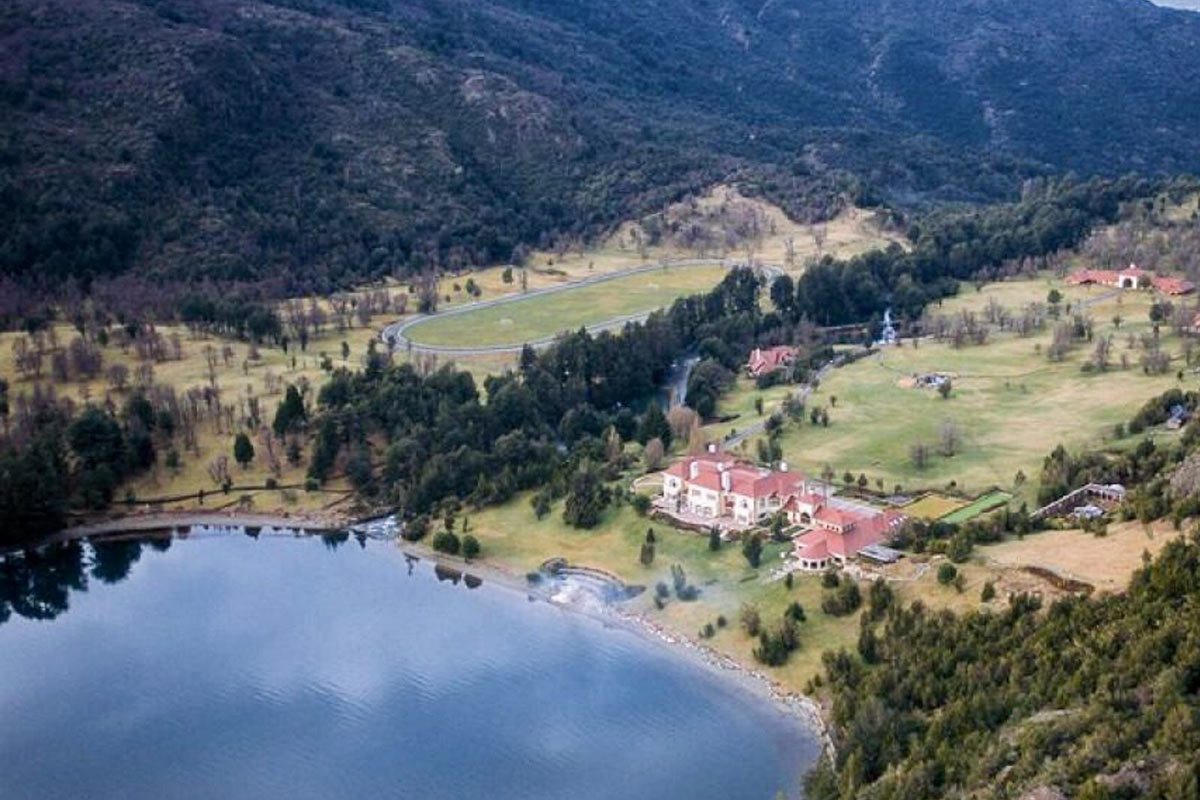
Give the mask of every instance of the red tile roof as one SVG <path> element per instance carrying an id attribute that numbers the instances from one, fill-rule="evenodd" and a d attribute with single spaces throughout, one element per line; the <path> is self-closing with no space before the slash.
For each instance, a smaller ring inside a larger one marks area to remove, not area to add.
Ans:
<path id="1" fill-rule="evenodd" d="M 751 352 L 747 365 L 748 370 L 754 375 L 760 375 L 774 371 L 792 362 L 796 354 L 796 348 L 784 346 L 777 346 L 766 349 L 757 348 Z"/>
<path id="2" fill-rule="evenodd" d="M 837 520 L 841 522 L 840 529 L 815 528 L 795 539 L 797 554 L 804 558 L 817 559 L 823 557 L 812 553 L 828 552 L 844 560 L 854 556 L 865 547 L 883 542 L 904 519 L 903 515 L 893 509 L 875 512 L 857 512 L 846 509 L 823 508 L 818 513 L 818 518 L 827 521 Z"/>
<path id="3" fill-rule="evenodd" d="M 702 456 L 687 457 L 678 461 L 666 470 L 668 474 L 681 478 L 685 483 L 716 491 L 722 490 L 722 474 L 728 474 L 729 492 L 756 499 L 777 495 L 781 497 L 802 491 L 806 479 L 801 474 L 770 470 L 737 460 L 724 454 L 707 454 Z M 692 465 L 696 466 L 696 475 L 692 478 Z"/>
<path id="4" fill-rule="evenodd" d="M 1128 268 L 1119 271 L 1105 270 L 1081 269 L 1070 275 L 1066 280 L 1067 284 L 1077 285 L 1093 283 L 1114 286 L 1118 286 L 1122 277 L 1130 277 L 1138 279 L 1148 274 L 1144 269 L 1131 264 Z M 1178 295 L 1190 293 L 1195 290 L 1195 285 L 1191 282 L 1182 278 L 1171 276 L 1158 276 L 1151 279 L 1151 283 L 1156 290 L 1169 295 Z"/>
<path id="5" fill-rule="evenodd" d="M 1153 281 L 1154 288 L 1165 294 L 1172 295 L 1178 295 L 1187 294 L 1195 290 L 1195 285 L 1191 282 L 1181 278 L 1173 277 L 1155 277 Z"/>

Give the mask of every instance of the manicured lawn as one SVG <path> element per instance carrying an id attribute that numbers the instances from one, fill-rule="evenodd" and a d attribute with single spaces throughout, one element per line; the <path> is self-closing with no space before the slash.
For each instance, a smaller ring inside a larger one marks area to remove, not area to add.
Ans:
<path id="1" fill-rule="evenodd" d="M 754 380 L 744 375 L 739 375 L 733 388 L 720 398 L 716 415 L 721 418 L 731 418 L 724 422 L 715 422 L 704 427 L 704 431 L 709 441 L 719 441 L 727 435 L 761 421 L 777 410 L 788 395 L 796 392 L 799 387 L 792 385 L 781 385 L 762 390 L 757 389 Z M 763 416 L 759 415 L 755 406 L 755 398 L 763 398 Z"/>
<path id="2" fill-rule="evenodd" d="M 535 297 L 450 317 L 434 317 L 409 329 L 408 334 L 415 342 L 432 345 L 455 346 L 518 344 L 622 316 L 648 311 L 668 305 L 679 297 L 707 290 L 716 285 L 726 273 L 723 267 L 702 267 L 663 269 L 540 297 Z"/>
<path id="3" fill-rule="evenodd" d="M 958 509 L 942 517 L 941 521 L 953 524 L 963 523 L 989 511 L 999 508 L 1011 501 L 1013 496 L 1007 492 L 995 491 L 984 495 L 968 505 Z"/>

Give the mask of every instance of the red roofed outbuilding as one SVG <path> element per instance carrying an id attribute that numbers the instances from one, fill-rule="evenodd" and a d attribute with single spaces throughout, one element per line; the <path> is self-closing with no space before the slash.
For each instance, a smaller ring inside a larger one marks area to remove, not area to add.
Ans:
<path id="1" fill-rule="evenodd" d="M 797 353 L 795 348 L 784 346 L 777 346 L 769 348 L 755 348 L 751 353 L 746 366 L 747 373 L 752 377 L 757 377 L 777 371 L 793 363 Z"/>

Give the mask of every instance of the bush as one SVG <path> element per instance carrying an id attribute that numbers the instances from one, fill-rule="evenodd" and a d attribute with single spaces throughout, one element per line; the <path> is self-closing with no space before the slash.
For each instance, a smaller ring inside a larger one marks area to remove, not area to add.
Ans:
<path id="1" fill-rule="evenodd" d="M 951 563 L 944 563 L 938 567 L 937 575 L 937 579 L 940 584 L 945 585 L 949 585 L 953 583 L 958 574 L 957 568 Z"/>
<path id="2" fill-rule="evenodd" d="M 754 534 L 746 537 L 743 543 L 742 552 L 751 567 L 758 568 L 761 562 L 763 547 L 762 537 L 758 534 Z"/>
<path id="3" fill-rule="evenodd" d="M 462 552 L 464 557 L 469 560 L 480 556 L 482 552 L 480 541 L 473 535 L 469 534 L 462 539 Z"/>
<path id="4" fill-rule="evenodd" d="M 822 587 L 831 589 L 839 587 L 840 579 L 838 573 L 832 569 L 824 572 L 822 576 Z"/>
<path id="5" fill-rule="evenodd" d="M 741 624 L 747 635 L 753 637 L 758 635 L 761 629 L 761 617 L 756 607 L 745 603 L 741 608 L 740 613 L 740 618 Z"/>
<path id="6" fill-rule="evenodd" d="M 861 606 L 862 596 L 857 584 L 852 580 L 846 580 L 841 582 L 837 589 L 826 593 L 822 601 L 822 611 L 832 616 L 843 616 L 851 614 Z"/>
<path id="7" fill-rule="evenodd" d="M 458 537 L 453 533 L 447 530 L 442 530 L 433 537 L 432 544 L 433 550 L 451 555 L 457 555 L 461 547 L 461 543 Z"/>
<path id="8" fill-rule="evenodd" d="M 722 542 L 721 541 L 720 531 L 717 527 L 713 527 L 709 532 L 708 547 L 710 551 L 715 552 L 720 551 Z"/>
<path id="9" fill-rule="evenodd" d="M 320 481 L 314 477 L 307 477 L 304 486 L 306 492 L 315 492 L 320 490 Z"/>
<path id="10" fill-rule="evenodd" d="M 973 549 L 973 543 L 970 536 L 965 533 L 960 532 L 950 539 L 947 549 L 947 554 L 950 559 L 956 563 L 962 563 L 968 560 Z"/>
<path id="11" fill-rule="evenodd" d="M 993 583 L 989 581 L 984 586 L 981 593 L 981 602 L 989 602 L 995 598 L 996 594 L 995 588 Z"/>
<path id="12" fill-rule="evenodd" d="M 633 508 L 640 516 L 646 516 L 650 510 L 652 502 L 649 496 L 639 493 L 633 493 L 630 501 Z"/>
<path id="13" fill-rule="evenodd" d="M 429 518 L 425 516 L 419 516 L 406 523 L 403 528 L 402 535 L 405 540 L 412 542 L 420 541 L 428 533 L 429 525 Z"/>

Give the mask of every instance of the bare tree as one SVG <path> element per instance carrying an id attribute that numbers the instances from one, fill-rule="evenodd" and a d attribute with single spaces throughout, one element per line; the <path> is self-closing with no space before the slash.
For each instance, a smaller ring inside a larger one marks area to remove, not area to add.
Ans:
<path id="1" fill-rule="evenodd" d="M 687 441 L 689 435 L 698 416 L 695 411 L 685 405 L 678 405 L 668 410 L 667 419 L 674 438 L 679 441 Z"/>
<path id="2" fill-rule="evenodd" d="M 956 423 L 950 420 L 944 420 L 939 427 L 939 433 L 940 451 L 943 456 L 948 457 L 952 457 L 958 452 L 961 442 L 961 433 Z"/>
<path id="3" fill-rule="evenodd" d="M 644 464 L 648 472 L 657 470 L 661 467 L 665 454 L 665 449 L 662 441 L 656 437 L 647 442 L 643 455 Z"/>
<path id="4" fill-rule="evenodd" d="M 212 460 L 208 466 L 208 473 L 213 482 L 219 486 L 224 486 L 231 481 L 229 470 L 229 457 L 222 455 Z"/>
<path id="5" fill-rule="evenodd" d="M 106 374 L 107 381 L 110 387 L 114 390 L 120 392 L 124 390 L 127 384 L 129 377 L 129 370 L 127 366 L 121 363 L 114 363 L 108 367 Z"/>
<path id="6" fill-rule="evenodd" d="M 930 455 L 928 446 L 923 443 L 918 442 L 909 446 L 909 459 L 913 466 L 919 470 L 924 470 L 928 464 Z"/>
<path id="7" fill-rule="evenodd" d="M 818 225 L 813 226 L 811 230 L 811 234 L 816 250 L 818 258 L 823 255 L 824 247 L 827 241 L 828 233 L 827 226 L 823 223 Z"/>

